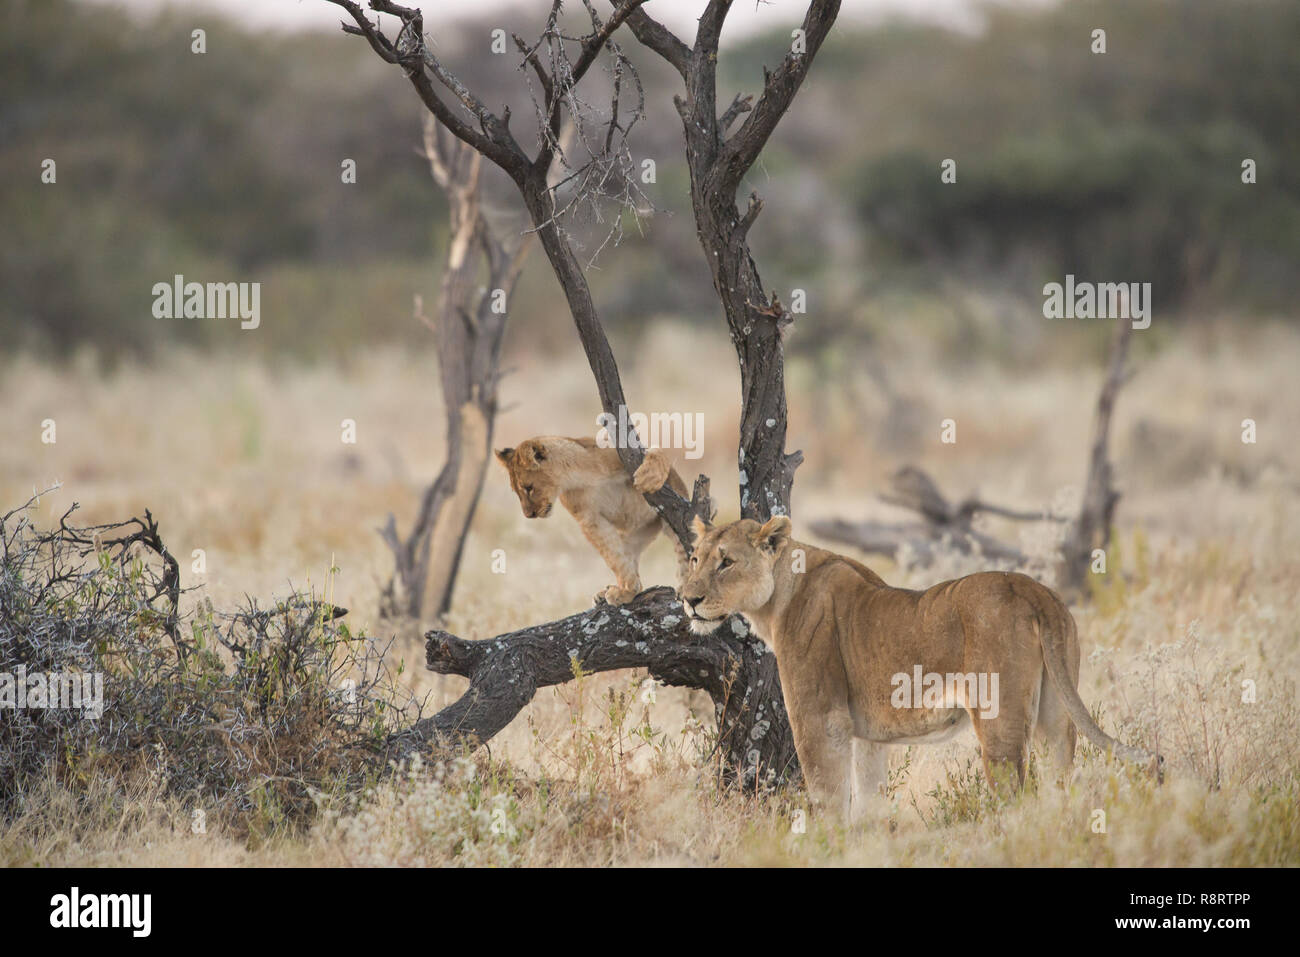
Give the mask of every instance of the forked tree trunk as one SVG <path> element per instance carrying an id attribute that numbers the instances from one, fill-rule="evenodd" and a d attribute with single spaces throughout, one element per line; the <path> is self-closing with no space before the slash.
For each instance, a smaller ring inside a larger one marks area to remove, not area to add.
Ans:
<path id="1" fill-rule="evenodd" d="M 736 208 L 735 192 L 793 99 L 837 15 L 840 0 L 810 0 L 799 48 L 790 50 L 776 70 L 765 74 L 762 93 L 753 105 L 739 98 L 720 118 L 716 102 L 717 43 L 732 0 L 709 0 L 691 48 L 643 11 L 644 0 L 618 0 L 604 21 L 587 2 L 593 32 L 577 39 L 560 31 L 561 2 L 554 0 L 542 40 L 532 47 L 515 37 L 524 64 L 540 83 L 538 153 L 530 158 L 511 131 L 509 110 L 497 116 L 440 59 L 426 40 L 421 11 L 390 0 L 370 0 L 370 9 L 399 17 L 401 31 L 390 40 L 353 0 L 330 0 L 352 16 L 344 31 L 364 37 L 379 57 L 402 68 L 431 114 L 457 137 L 501 167 L 516 184 L 568 303 L 605 412 L 616 415 L 626 403 L 617 366 L 579 260 L 558 218 L 556 192 L 547 175 L 558 150 L 562 111 L 582 108 L 572 91 L 604 52 L 613 57 L 614 97 L 603 140 L 606 156 L 629 128 L 619 106 L 620 91 L 641 90 L 634 68 L 613 37 L 625 22 L 640 42 L 669 62 L 684 79 L 687 97 L 676 101 L 685 126 L 695 222 L 737 353 L 742 379 L 741 433 L 738 450 L 742 515 L 757 518 L 789 513 L 793 473 L 802 455 L 785 452 L 786 408 L 781 336 L 791 317 L 775 295 L 765 295 L 745 238 L 762 204 L 754 197 L 743 217 Z M 798 768 L 773 656 L 735 617 L 719 634 L 697 639 L 684 630 L 680 606 L 660 589 L 616 610 L 604 607 L 474 644 L 437 631 L 428 634 L 428 664 L 433 670 L 469 675 L 472 686 L 462 699 L 401 735 L 402 749 L 438 742 L 489 739 L 544 685 L 569 679 L 574 658 L 588 671 L 641 666 L 671 682 L 708 690 L 718 711 L 720 748 L 729 779 L 752 784 L 771 770 L 777 777 L 794 777 Z M 703 476 L 690 503 L 666 487 L 646 497 L 689 550 L 691 514 L 710 515 Z M 643 459 L 640 448 L 618 449 L 629 476 Z M 732 137 L 728 128 L 746 111 L 751 114 Z M 571 41 L 581 45 L 575 58 L 564 47 Z"/>

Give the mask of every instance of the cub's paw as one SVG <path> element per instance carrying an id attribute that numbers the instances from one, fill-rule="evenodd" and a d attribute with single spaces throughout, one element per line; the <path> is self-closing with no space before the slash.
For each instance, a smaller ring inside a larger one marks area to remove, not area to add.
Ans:
<path id="1" fill-rule="evenodd" d="M 643 494 L 655 492 L 662 488 L 668 478 L 670 470 L 670 465 L 666 457 L 658 454 L 648 453 L 633 475 L 633 485 L 636 490 Z"/>
<path id="2" fill-rule="evenodd" d="M 626 604 L 636 597 L 638 591 L 634 589 L 626 589 L 616 585 L 610 585 L 595 595 L 594 604 L 606 603 L 615 606 Z"/>

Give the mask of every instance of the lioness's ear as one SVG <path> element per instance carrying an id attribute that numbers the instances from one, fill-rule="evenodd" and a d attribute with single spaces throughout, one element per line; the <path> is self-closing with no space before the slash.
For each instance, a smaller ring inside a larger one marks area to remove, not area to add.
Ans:
<path id="1" fill-rule="evenodd" d="M 698 545 L 708 531 L 709 526 L 701 519 L 699 515 L 694 515 L 692 521 L 692 529 L 694 533 L 694 544 Z"/>
<path id="2" fill-rule="evenodd" d="M 499 461 L 506 465 L 509 465 L 515 453 L 515 448 L 507 448 L 503 449 L 495 450 L 495 454 Z"/>
<path id="3" fill-rule="evenodd" d="M 755 547 L 769 552 L 776 553 L 790 537 L 792 524 L 788 516 L 780 515 L 773 517 L 754 534 L 752 541 Z"/>

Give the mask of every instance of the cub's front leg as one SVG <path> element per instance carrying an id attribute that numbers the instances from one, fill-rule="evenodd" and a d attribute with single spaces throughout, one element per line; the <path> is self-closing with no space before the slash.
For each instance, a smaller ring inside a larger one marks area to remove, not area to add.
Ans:
<path id="1" fill-rule="evenodd" d="M 633 475 L 632 484 L 636 491 L 643 494 L 653 493 L 663 487 L 668 478 L 672 468 L 670 458 L 660 449 L 651 449 L 646 451 L 642 462 Z"/>
<path id="2" fill-rule="evenodd" d="M 581 527 L 586 537 L 616 576 L 616 583 L 600 590 L 594 597 L 594 603 L 604 601 L 612 605 L 622 605 L 632 600 L 642 590 L 639 575 L 639 552 L 631 549 L 620 531 L 605 519 L 595 519 L 582 522 Z"/>

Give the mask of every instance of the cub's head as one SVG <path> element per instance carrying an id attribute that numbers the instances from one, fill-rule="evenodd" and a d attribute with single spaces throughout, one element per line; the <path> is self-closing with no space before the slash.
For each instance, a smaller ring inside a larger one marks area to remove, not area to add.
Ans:
<path id="1" fill-rule="evenodd" d="M 682 605 L 689 616 L 692 632 L 702 635 L 711 633 L 731 614 L 757 611 L 771 599 L 775 584 L 773 568 L 781 549 L 790 538 L 791 522 L 787 516 L 775 516 L 765 524 L 747 519 L 716 527 L 708 525 L 696 517 L 693 523 L 695 542 L 687 576 L 681 587 Z"/>
<path id="2" fill-rule="evenodd" d="M 518 497 L 524 515 L 528 518 L 545 518 L 551 513 L 557 494 L 557 484 L 552 476 L 548 451 L 544 443 L 537 439 L 527 439 L 515 448 L 498 449 L 495 454 L 508 472 L 512 488 Z"/>

